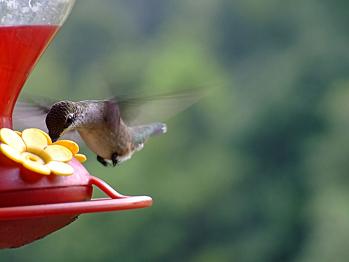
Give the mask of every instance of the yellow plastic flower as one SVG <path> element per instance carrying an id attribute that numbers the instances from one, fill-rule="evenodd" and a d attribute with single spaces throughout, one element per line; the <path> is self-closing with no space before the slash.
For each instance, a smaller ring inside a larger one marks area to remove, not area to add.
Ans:
<path id="1" fill-rule="evenodd" d="M 54 174 L 64 176 L 72 175 L 74 171 L 73 167 L 68 163 L 74 156 L 78 161 L 82 162 L 86 161 L 86 156 L 77 152 L 79 152 L 79 148 L 78 144 L 70 140 L 59 140 L 53 144 L 48 134 L 41 130 L 36 128 L 32 128 L 26 129 L 21 132 L 12 130 L 8 128 L 0 128 L 0 152 L 7 157 L 15 162 L 22 164 L 27 169 L 39 174 L 46 175 Z"/>

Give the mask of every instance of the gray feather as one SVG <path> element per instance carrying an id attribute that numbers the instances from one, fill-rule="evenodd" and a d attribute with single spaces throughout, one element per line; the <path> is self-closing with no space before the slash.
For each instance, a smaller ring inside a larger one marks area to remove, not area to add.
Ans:
<path id="1" fill-rule="evenodd" d="M 130 130 L 132 138 L 134 144 L 142 144 L 150 137 L 157 135 L 163 134 L 167 132 L 167 128 L 166 124 L 162 123 L 152 123 L 152 124 L 130 127 Z"/>

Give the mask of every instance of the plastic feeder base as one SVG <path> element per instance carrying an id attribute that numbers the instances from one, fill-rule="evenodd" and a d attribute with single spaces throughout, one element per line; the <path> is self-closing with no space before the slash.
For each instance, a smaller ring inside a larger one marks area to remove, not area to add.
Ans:
<path id="1" fill-rule="evenodd" d="M 12 220 L 6 220 L 0 221 L 0 249 L 11 248 L 16 248 L 30 243 L 34 241 L 44 237 L 49 234 L 69 224 L 74 221 L 77 217 L 77 215 L 73 216 L 69 215 L 62 215 L 58 216 L 54 216 L 37 218 L 20 219 Z"/>

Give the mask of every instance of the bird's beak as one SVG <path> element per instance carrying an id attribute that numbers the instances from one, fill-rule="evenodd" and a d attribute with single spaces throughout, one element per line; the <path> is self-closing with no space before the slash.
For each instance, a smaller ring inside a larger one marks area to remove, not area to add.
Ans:
<path id="1" fill-rule="evenodd" d="M 56 142 L 58 139 L 59 137 L 60 136 L 55 134 L 49 133 L 50 139 L 51 137 L 52 142 Z"/>

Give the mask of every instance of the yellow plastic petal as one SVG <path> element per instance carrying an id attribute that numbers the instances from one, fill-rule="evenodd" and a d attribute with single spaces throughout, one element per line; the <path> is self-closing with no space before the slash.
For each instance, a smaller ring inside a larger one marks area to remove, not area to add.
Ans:
<path id="1" fill-rule="evenodd" d="M 18 131 L 13 131 L 20 136 L 22 135 L 22 132 Z"/>
<path id="2" fill-rule="evenodd" d="M 24 160 L 23 163 L 23 167 L 36 173 L 38 173 L 44 175 L 50 175 L 51 172 L 50 168 L 45 165 L 41 164 L 40 163 L 29 160 Z"/>
<path id="3" fill-rule="evenodd" d="M 75 154 L 74 156 L 78 161 L 82 163 L 86 161 L 87 159 L 87 157 L 83 154 L 77 153 L 79 154 Z"/>
<path id="4" fill-rule="evenodd" d="M 51 173 L 53 173 L 57 175 L 64 176 L 72 175 L 74 172 L 74 171 L 73 167 L 66 163 L 62 162 L 54 161 L 52 161 L 45 165 L 53 172 Z"/>
<path id="5" fill-rule="evenodd" d="M 47 133 L 40 129 L 36 128 L 31 128 L 34 129 L 40 132 L 46 137 L 48 145 L 52 144 L 52 142 L 51 138 Z"/>
<path id="6" fill-rule="evenodd" d="M 72 153 L 74 155 L 79 152 L 79 148 L 78 144 L 73 141 L 69 140 L 59 140 L 53 143 L 55 145 L 60 145 L 65 147 L 69 149 Z"/>
<path id="7" fill-rule="evenodd" d="M 48 145 L 44 150 L 50 155 L 53 161 L 57 161 L 66 162 L 70 161 L 72 159 L 73 155 L 71 151 L 65 147 L 60 145 L 56 145 L 52 144 L 53 145 Z"/>
<path id="8" fill-rule="evenodd" d="M 43 134 L 44 132 L 36 128 L 31 128 L 23 130 L 22 134 L 22 138 L 27 147 L 34 147 L 43 148 L 47 146 L 48 145 L 48 141 L 45 135 Z"/>
<path id="9" fill-rule="evenodd" d="M 24 160 L 24 159 L 20 152 L 15 149 L 12 147 L 6 144 L 2 143 L 1 145 L 0 143 L 0 150 L 5 156 L 14 161 L 18 163 L 22 163 Z"/>
<path id="10" fill-rule="evenodd" d="M 46 163 L 47 163 L 53 160 L 53 157 L 46 151 L 42 148 L 33 146 L 31 146 L 27 148 L 27 152 L 31 153 L 40 157 Z"/>
<path id="11" fill-rule="evenodd" d="M 0 141 L 10 146 L 14 149 L 20 152 L 22 152 L 26 150 L 26 146 L 21 137 L 14 131 L 8 128 L 1 128 L 0 131 Z"/>
<path id="12" fill-rule="evenodd" d="M 40 157 L 36 154 L 35 154 L 28 152 L 23 152 L 22 155 L 25 161 L 26 160 L 36 162 L 40 164 L 45 164 L 45 161 Z"/>

